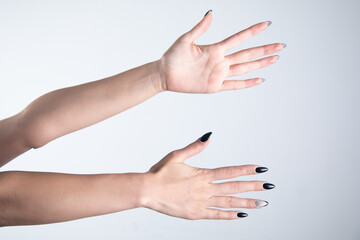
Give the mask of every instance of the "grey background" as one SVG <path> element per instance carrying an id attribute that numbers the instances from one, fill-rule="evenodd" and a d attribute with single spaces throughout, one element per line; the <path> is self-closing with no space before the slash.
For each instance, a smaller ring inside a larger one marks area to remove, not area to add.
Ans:
<path id="1" fill-rule="evenodd" d="M 240 78 L 263 77 L 267 79 L 263 85 L 250 89 L 206 95 L 170 93 L 162 93 L 137 106 L 101 123 L 58 139 L 40 149 L 27 152 L 1 169 L 76 173 L 144 172 L 170 151 L 185 146 L 208 131 L 213 131 L 212 142 L 204 152 L 186 162 L 196 167 L 217 167 L 252 163 L 268 166 L 269 172 L 261 176 L 237 178 L 266 180 L 277 185 L 273 191 L 242 194 L 238 196 L 262 198 L 269 201 L 269 206 L 260 210 L 245 210 L 250 214 L 247 219 L 231 221 L 198 220 L 192 221 L 170 217 L 144 208 L 130 210 L 118 213 L 63 223 L 38 226 L 10 227 L 0 229 L 0 239 L 186 239 L 360 239 L 359 220 L 359 125 L 359 79 L 360 1 L 116 1 L 0 1 L 0 119 L 8 117 L 18 112 L 34 99 L 49 91 L 106 77 L 160 58 L 176 38 L 193 27 L 209 9 L 213 9 L 212 27 L 195 43 L 206 44 L 217 42 L 257 22 L 269 20 L 274 22 L 267 30 L 229 52 L 275 42 L 284 42 L 289 46 L 281 52 L 279 62 L 267 68 L 245 75 Z"/>

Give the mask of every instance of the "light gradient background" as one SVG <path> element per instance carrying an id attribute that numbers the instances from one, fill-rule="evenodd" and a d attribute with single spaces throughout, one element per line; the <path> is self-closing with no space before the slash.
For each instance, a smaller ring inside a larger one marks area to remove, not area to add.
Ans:
<path id="1" fill-rule="evenodd" d="M 39 149 L 29 151 L 5 166 L 0 170 L 48 171 L 74 173 L 144 172 L 170 151 L 185 146 L 208 131 L 213 131 L 212 141 L 205 151 L 186 162 L 196 167 L 217 167 L 252 163 L 267 166 L 270 170 L 263 175 L 238 178 L 266 180 L 277 185 L 272 191 L 241 194 L 236 196 L 260 198 L 269 201 L 269 206 L 260 210 L 244 210 L 250 214 L 246 219 L 230 221 L 201 220 L 193 221 L 175 218 L 144 208 L 63 223 L 37 226 L 9 227 L 0 229 L 0 240 L 21 239 L 227 239 L 359 239 L 359 182 L 359 139 L 359 105 L 360 1 L 117 1 L 0 1 L 0 119 L 5 118 L 17 113 L 33 100 L 46 92 L 106 77 L 160 58 L 161 56 L 179 36 L 193 27 L 209 9 L 213 9 L 212 27 L 195 43 L 206 44 L 217 42 L 257 22 L 270 20 L 274 23 L 265 31 L 229 52 L 270 43 L 283 42 L 289 46 L 280 53 L 280 59 L 275 65 L 245 75 L 240 78 L 263 77 L 267 79 L 263 85 L 244 90 L 206 95 L 164 92 L 121 114 L 90 127 L 58 139 Z"/>

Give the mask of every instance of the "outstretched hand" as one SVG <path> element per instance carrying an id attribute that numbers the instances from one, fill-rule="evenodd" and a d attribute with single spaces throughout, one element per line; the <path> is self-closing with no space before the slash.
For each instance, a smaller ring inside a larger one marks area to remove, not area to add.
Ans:
<path id="1" fill-rule="evenodd" d="M 253 59 L 277 52 L 283 49 L 287 45 L 280 43 L 271 44 L 239 51 L 229 55 L 225 55 L 225 52 L 233 48 L 253 36 L 266 29 L 271 23 L 270 21 L 266 22 L 261 22 L 235 34 L 224 40 L 214 44 L 206 45 L 197 45 L 193 42 L 202 35 L 210 26 L 212 19 L 211 10 L 193 29 L 179 37 L 169 49 L 165 52 L 160 60 L 160 67 L 161 80 L 164 90 L 188 93 L 214 93 L 227 90 L 234 90 L 256 86 L 263 82 L 263 78 L 255 78 L 244 80 L 224 80 L 228 77 L 241 75 L 251 71 L 271 65 L 277 61 L 278 56 L 271 56 L 256 60 Z"/>
<path id="2" fill-rule="evenodd" d="M 205 149 L 208 144 L 211 133 L 207 133 L 202 137 L 184 148 L 173 151 L 167 155 L 147 172 L 145 173 L 146 177 L 143 197 L 141 205 L 148 208 L 168 215 L 192 220 L 195 219 L 236 219 L 246 217 L 246 213 L 238 211 L 227 211 L 208 207 L 227 208 L 260 208 L 266 206 L 268 202 L 257 199 L 253 199 L 239 198 L 231 196 L 224 196 L 224 194 L 234 194 L 252 191 L 261 191 L 274 188 L 273 184 L 262 181 L 235 181 L 219 183 L 213 183 L 213 181 L 226 179 L 266 172 L 268 168 L 255 165 L 250 165 L 223 167 L 214 169 L 198 168 L 190 166 L 184 163 L 185 160 L 199 153 Z"/>

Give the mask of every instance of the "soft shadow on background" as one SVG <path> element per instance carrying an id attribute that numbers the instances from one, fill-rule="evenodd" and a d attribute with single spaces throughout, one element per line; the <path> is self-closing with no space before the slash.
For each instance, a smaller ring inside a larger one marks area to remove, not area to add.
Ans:
<path id="1" fill-rule="evenodd" d="M 243 76 L 240 78 L 263 77 L 267 79 L 263 85 L 250 89 L 206 95 L 170 93 L 161 93 L 146 102 L 101 123 L 58 139 L 39 149 L 29 151 L 5 166 L 1 170 L 49 171 L 74 173 L 144 172 L 169 152 L 186 145 L 208 131 L 213 131 L 212 141 L 204 152 L 186 162 L 190 165 L 207 168 L 252 163 L 267 166 L 270 170 L 262 176 L 237 178 L 266 180 L 277 185 L 272 191 L 241 194 L 237 196 L 259 198 L 269 201 L 269 206 L 260 210 L 247 210 L 249 218 L 232 221 L 199 220 L 191 221 L 171 217 L 143 208 L 63 223 L 37 226 L 9 227 L 0 229 L 0 238 L 5 240 L 22 239 L 209 239 L 359 239 L 359 189 L 360 149 L 359 84 L 360 1 L 119 1 L 0 1 L 0 119 L 6 118 L 18 112 L 34 99 L 49 91 L 107 77 L 159 58 L 181 34 L 191 29 L 209 9 L 213 9 L 213 22 L 209 29 L 196 43 L 207 44 L 219 41 L 257 22 L 270 20 L 274 23 L 264 32 L 231 51 L 282 41 L 288 45 L 280 54 L 280 59 L 275 65 Z"/>

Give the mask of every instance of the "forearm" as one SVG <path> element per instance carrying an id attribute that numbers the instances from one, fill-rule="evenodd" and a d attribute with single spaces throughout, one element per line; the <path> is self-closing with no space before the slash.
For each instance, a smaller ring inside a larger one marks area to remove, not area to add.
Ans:
<path id="1" fill-rule="evenodd" d="M 44 95 L 32 102 L 21 114 L 21 120 L 27 132 L 28 140 L 34 148 L 41 147 L 52 140 L 64 135 L 89 126 L 110 117 L 138 104 L 162 91 L 163 88 L 161 84 L 158 68 L 158 61 L 154 61 L 129 70 L 114 76 L 80 85 L 57 90 Z"/>
<path id="2" fill-rule="evenodd" d="M 105 214 L 140 207 L 143 191 L 144 179 L 146 174 L 140 173 L 106 174 L 88 175 L 80 175 L 53 173 L 27 172 L 1 172 L 0 177 L 0 226 L 27 225 L 42 224 L 66 221 L 87 217 Z"/>

